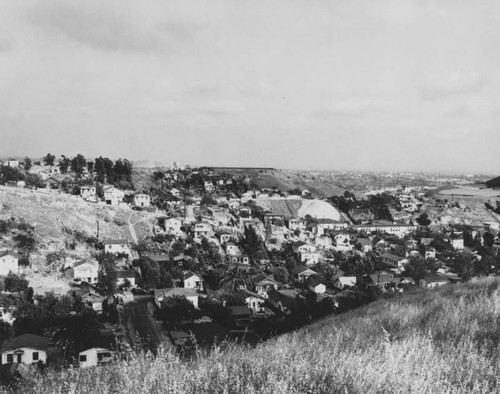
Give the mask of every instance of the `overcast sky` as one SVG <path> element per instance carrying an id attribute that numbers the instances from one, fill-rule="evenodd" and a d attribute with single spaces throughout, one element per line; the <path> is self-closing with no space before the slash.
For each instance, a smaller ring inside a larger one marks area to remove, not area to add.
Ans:
<path id="1" fill-rule="evenodd" d="M 438 171 L 499 173 L 500 165 L 500 1 L 348 0 L 313 0 L 108 1 L 59 1 L 1 0 L 0 13 L 0 155 L 40 156 L 50 152 L 56 154 L 119 157 L 199 165 L 268 166 L 283 168 Z"/>

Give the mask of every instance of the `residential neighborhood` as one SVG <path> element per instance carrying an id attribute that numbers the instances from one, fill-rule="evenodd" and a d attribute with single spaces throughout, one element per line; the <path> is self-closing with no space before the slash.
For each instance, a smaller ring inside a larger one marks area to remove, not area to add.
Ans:
<path id="1" fill-rule="evenodd" d="M 191 334 L 204 347 L 226 338 L 246 341 L 254 343 L 307 324 L 322 317 L 343 312 L 381 298 L 402 297 L 412 289 L 451 285 L 477 276 L 496 275 L 499 269 L 499 228 L 494 222 L 473 225 L 436 223 L 423 208 L 435 205 L 436 197 L 406 186 L 359 198 L 348 192 L 327 198 L 316 196 L 313 190 L 297 191 L 255 186 L 247 174 L 271 169 L 238 169 L 230 173 L 218 168 L 180 166 L 149 172 L 148 188 L 132 190 L 131 163 L 123 175 L 96 171 L 95 163 L 76 174 L 47 156 L 48 164 L 36 165 L 37 182 L 1 186 L 3 194 L 25 192 L 59 200 L 115 215 L 113 220 L 101 215 L 94 220 L 93 234 L 84 233 L 84 226 L 57 223 L 64 238 L 62 250 L 50 247 L 43 235 L 46 230 L 21 218 L 1 217 L 0 274 L 4 279 L 2 313 L 4 324 L 14 327 L 3 339 L 2 363 L 33 364 L 45 363 L 84 368 L 104 365 L 116 359 L 123 350 L 139 344 L 155 352 L 162 345 L 183 351 Z M 14 168 L 27 179 L 22 161 L 8 163 L 10 177 Z M 87 334 L 69 334 L 72 324 L 80 325 Z M 47 313 L 42 325 L 34 322 L 35 313 Z"/>

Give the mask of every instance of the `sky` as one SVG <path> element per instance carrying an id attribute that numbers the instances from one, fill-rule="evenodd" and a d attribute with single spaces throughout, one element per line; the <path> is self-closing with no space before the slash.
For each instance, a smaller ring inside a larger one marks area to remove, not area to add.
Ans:
<path id="1" fill-rule="evenodd" d="M 214 166 L 252 166 L 336 170 L 414 171 L 499 174 L 500 170 L 500 2 L 496 0 L 469 1 L 459 0 L 255 0 L 67 1 L 3 0 L 0 4 L 0 156 L 84 155 Z"/>

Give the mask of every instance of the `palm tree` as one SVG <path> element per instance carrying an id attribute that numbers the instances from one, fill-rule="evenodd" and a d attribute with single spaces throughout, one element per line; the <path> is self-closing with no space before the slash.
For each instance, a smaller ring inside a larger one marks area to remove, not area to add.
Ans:
<path id="1" fill-rule="evenodd" d="M 242 269 L 238 266 L 234 266 L 226 272 L 220 282 L 221 286 L 229 290 L 235 292 L 243 288 L 248 288 L 251 284 L 250 279 L 246 270 Z"/>

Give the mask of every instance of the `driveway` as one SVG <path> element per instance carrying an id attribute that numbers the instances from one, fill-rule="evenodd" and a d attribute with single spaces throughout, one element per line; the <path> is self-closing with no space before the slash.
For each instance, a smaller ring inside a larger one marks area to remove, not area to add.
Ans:
<path id="1" fill-rule="evenodd" d="M 139 337 L 149 349 L 155 352 L 160 345 L 163 344 L 167 346 L 171 345 L 169 338 L 162 334 L 161 326 L 161 322 L 156 321 L 151 314 L 152 308 L 147 306 L 153 299 L 149 296 L 136 296 L 134 301 L 126 304 L 125 307 L 127 315 L 127 322 L 133 342 L 137 340 L 136 338 Z"/>

